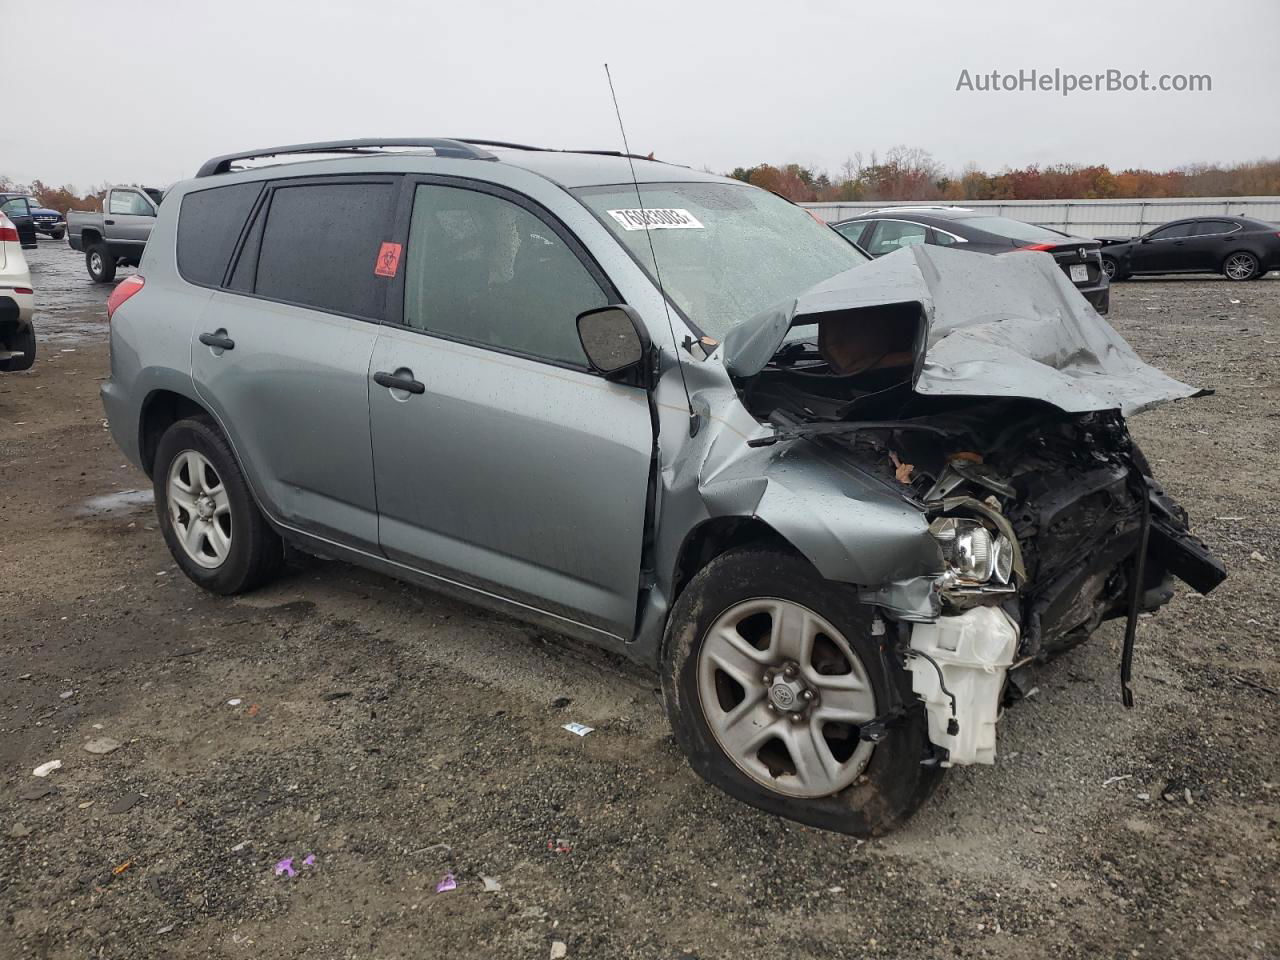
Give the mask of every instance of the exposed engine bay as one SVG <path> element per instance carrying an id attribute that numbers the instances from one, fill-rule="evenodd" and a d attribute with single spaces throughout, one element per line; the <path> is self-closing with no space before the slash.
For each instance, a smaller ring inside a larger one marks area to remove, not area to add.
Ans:
<path id="1" fill-rule="evenodd" d="M 1226 578 L 1225 568 L 1189 530 L 1186 512 L 1163 491 L 1128 431 L 1124 414 L 1197 392 L 1143 364 L 1074 291 L 1060 303 L 1041 296 L 1031 317 L 1000 309 L 941 330 L 939 302 L 929 296 L 876 304 L 842 302 L 838 290 L 792 307 L 787 324 L 774 323 L 775 351 L 761 366 L 763 336 L 739 345 L 736 382 L 744 405 L 775 432 L 750 442 L 758 446 L 802 438 L 839 452 L 850 465 L 875 477 L 925 514 L 944 561 L 942 572 L 868 587 L 862 597 L 905 626 L 910 648 L 903 649 L 915 692 L 928 706 L 932 739 L 950 763 L 993 762 L 995 711 L 1013 693 L 1004 682 L 1008 670 L 1078 645 L 1108 618 L 1128 618 L 1120 681 L 1126 705 L 1136 617 L 1169 601 L 1175 576 L 1205 594 Z M 971 358 L 938 363 L 956 334 L 966 339 Z M 955 392 L 954 383 L 987 379 L 986 393 Z M 900 263 L 927 268 L 931 252 Z"/>

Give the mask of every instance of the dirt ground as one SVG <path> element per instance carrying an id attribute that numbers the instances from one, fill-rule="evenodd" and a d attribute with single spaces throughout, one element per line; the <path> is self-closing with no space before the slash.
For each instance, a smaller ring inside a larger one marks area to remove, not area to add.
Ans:
<path id="1" fill-rule="evenodd" d="M 1237 285 L 1216 278 L 1134 281 L 1114 288 L 1112 322 L 1149 362 L 1218 393 L 1139 416 L 1132 427 L 1160 476 L 1231 571 L 1230 579 L 1205 600 L 1187 590 L 1139 628 L 1135 710 L 1122 709 L 1117 685 L 1118 623 L 1041 672 L 1037 694 L 1003 718 L 996 766 L 957 769 L 906 830 L 869 843 L 796 826 L 741 806 L 696 779 L 673 746 L 654 676 L 581 645 L 341 564 L 315 562 L 256 594 L 230 600 L 206 595 L 179 575 L 156 528 L 147 479 L 125 464 L 105 428 L 97 390 L 108 369 L 104 299 L 65 245 L 45 242 L 31 254 L 42 354 L 33 370 L 0 381 L 0 957 L 548 958 L 559 940 L 570 958 L 913 957 L 1280 957 L 1280 730 L 1276 630 L 1280 484 L 1280 279 Z M 108 736 L 123 744 L 105 755 L 86 752 L 85 743 Z M 570 720 L 596 728 L 582 739 L 561 729 Z M 290 856 L 298 876 L 276 876 L 272 865 Z M 56 758 L 63 766 L 42 780 L 32 769 Z M 436 892 L 448 872 L 457 889 Z"/>

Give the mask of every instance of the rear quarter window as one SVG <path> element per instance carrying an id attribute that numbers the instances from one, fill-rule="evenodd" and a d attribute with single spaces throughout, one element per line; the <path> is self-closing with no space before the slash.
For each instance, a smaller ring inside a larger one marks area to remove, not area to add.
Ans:
<path id="1" fill-rule="evenodd" d="M 180 274 L 186 281 L 206 285 L 220 285 L 243 226 L 262 188 L 261 182 L 250 182 L 197 191 L 184 196 L 180 210 L 177 234 L 177 261 Z"/>

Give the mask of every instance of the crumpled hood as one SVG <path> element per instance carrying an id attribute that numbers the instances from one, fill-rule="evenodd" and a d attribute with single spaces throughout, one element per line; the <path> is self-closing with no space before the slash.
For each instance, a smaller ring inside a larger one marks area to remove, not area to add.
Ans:
<path id="1" fill-rule="evenodd" d="M 816 323 L 832 313 L 879 306 L 917 304 L 925 323 L 924 350 L 918 350 L 913 372 L 913 391 L 923 395 L 1018 397 L 1044 401 L 1070 413 L 1119 409 L 1126 417 L 1166 401 L 1194 396 L 1203 391 L 1173 379 L 1143 361 L 1076 290 L 1050 255 L 1031 251 L 992 256 L 918 244 L 827 279 L 786 304 L 734 326 L 723 339 L 723 363 L 732 377 L 753 376 L 764 368 L 793 326 Z"/>

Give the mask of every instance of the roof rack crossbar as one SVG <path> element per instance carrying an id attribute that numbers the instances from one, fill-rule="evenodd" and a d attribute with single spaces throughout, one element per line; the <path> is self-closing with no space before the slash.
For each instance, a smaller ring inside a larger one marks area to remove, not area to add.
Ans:
<path id="1" fill-rule="evenodd" d="M 442 138 L 372 138 L 285 145 L 219 156 L 206 161 L 197 171 L 196 178 L 231 172 L 232 164 L 238 161 L 289 155 L 336 153 L 362 153 L 386 147 L 432 148 L 437 156 L 461 159 L 496 160 L 494 155 L 476 145 L 461 140 Z"/>

